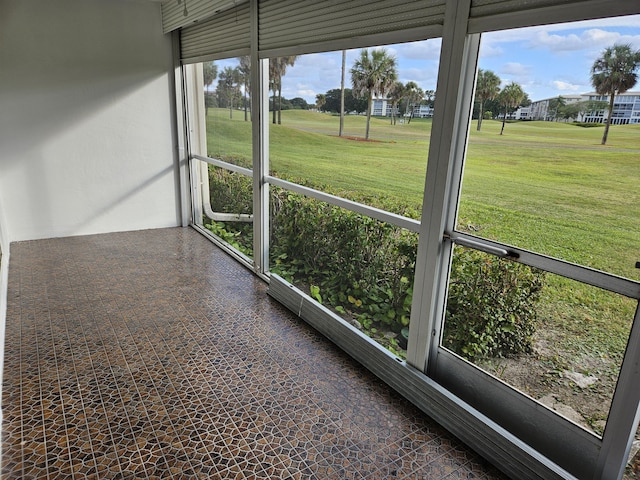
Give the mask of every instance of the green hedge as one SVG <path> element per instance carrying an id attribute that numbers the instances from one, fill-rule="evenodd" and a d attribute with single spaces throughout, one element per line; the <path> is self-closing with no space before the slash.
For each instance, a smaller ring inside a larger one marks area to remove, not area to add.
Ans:
<path id="1" fill-rule="evenodd" d="M 305 196 L 272 187 L 270 211 L 270 270 L 305 290 L 314 298 L 348 319 L 356 320 L 359 327 L 398 354 L 402 354 L 397 340 L 408 325 L 413 292 L 412 287 L 418 243 L 417 234 Z M 511 355 L 531 352 L 536 323 L 536 308 L 544 282 L 543 274 L 527 266 L 467 249 L 457 248 L 452 263 L 443 345 L 468 358 Z M 251 213 L 251 181 L 245 177 L 220 169 L 210 169 L 210 184 L 214 210 L 237 213 Z M 243 251 L 251 247 L 251 224 L 210 222 L 208 228 Z M 392 205 L 386 199 L 370 198 L 351 198 L 374 206 L 417 218 L 417 211 L 406 205 Z M 329 192 L 345 197 L 345 192 Z"/>

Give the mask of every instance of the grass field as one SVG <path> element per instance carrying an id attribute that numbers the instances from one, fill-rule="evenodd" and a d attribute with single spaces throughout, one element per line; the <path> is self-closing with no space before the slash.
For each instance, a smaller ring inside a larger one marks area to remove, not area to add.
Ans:
<path id="1" fill-rule="evenodd" d="M 633 268 L 640 255 L 640 226 L 640 194 L 637 188 L 640 180 L 640 125 L 613 126 L 608 146 L 600 146 L 601 128 L 583 128 L 561 123 L 543 122 L 512 123 L 507 125 L 503 136 L 498 135 L 501 122 L 485 121 L 481 132 L 471 129 L 460 211 L 459 228 L 469 228 L 487 237 L 631 278 L 640 280 L 640 270 Z M 421 209 L 431 125 L 431 120 L 415 119 L 409 124 L 391 126 L 388 119 L 372 118 L 372 142 L 353 140 L 364 135 L 365 117 L 348 115 L 345 120 L 345 139 L 337 136 L 338 116 L 296 110 L 283 112 L 283 125 L 270 125 L 270 165 L 272 171 L 290 177 L 307 179 L 318 185 L 326 185 L 336 192 L 354 192 L 370 196 L 380 196 Z M 228 121 L 228 111 L 210 109 L 210 130 L 220 132 L 209 137 L 209 154 L 218 157 L 251 159 L 251 127 L 237 111 L 233 122 Z"/>
<path id="2" fill-rule="evenodd" d="M 612 126 L 607 146 L 600 146 L 602 127 L 583 128 L 568 124 L 548 122 L 522 122 L 506 124 L 504 135 L 499 135 L 500 122 L 484 120 L 481 133 L 472 124 L 462 187 L 458 229 L 640 281 L 640 270 L 634 267 L 640 256 L 640 125 Z M 371 141 L 364 142 L 365 117 L 346 116 L 344 137 L 337 137 L 339 117 L 321 113 L 304 111 L 284 111 L 281 125 L 270 125 L 270 167 L 276 175 L 305 179 L 316 185 L 324 185 L 334 193 L 361 198 L 374 205 L 407 204 L 421 210 L 431 125 L 431 120 L 419 119 L 391 126 L 389 119 L 373 118 L 371 128 Z M 567 403 L 575 406 L 596 431 L 606 415 L 637 302 L 580 283 L 549 275 L 541 317 L 539 361 L 548 375 L 531 388 L 556 392 L 564 385 L 567 391 L 560 395 Z M 209 155 L 247 164 L 251 154 L 251 126 L 238 111 L 230 122 L 227 111 L 210 109 L 208 119 Z M 575 388 L 559 377 L 567 369 L 598 376 L 602 381 L 585 391 Z M 499 363 L 492 372 L 499 376 L 511 366 Z"/>

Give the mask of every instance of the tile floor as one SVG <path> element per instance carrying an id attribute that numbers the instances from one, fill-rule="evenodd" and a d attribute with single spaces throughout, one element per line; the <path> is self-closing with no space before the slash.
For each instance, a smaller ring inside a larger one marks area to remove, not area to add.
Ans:
<path id="1" fill-rule="evenodd" d="M 14 243 L 11 250 L 3 392 L 2 479 L 423 479 L 506 479 L 477 455 L 266 295 L 267 286 L 192 229 L 167 229 Z"/>

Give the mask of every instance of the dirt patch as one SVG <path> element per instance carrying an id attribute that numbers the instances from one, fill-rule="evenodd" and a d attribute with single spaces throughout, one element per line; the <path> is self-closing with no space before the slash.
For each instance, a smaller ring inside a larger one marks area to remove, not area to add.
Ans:
<path id="1" fill-rule="evenodd" d="M 360 142 L 377 143 L 382 143 L 382 141 L 381 140 L 371 139 L 365 139 L 364 137 L 350 136 L 344 136 L 346 135 L 340 136 L 334 135 L 334 137 L 342 138 L 348 140 L 356 141 Z"/>

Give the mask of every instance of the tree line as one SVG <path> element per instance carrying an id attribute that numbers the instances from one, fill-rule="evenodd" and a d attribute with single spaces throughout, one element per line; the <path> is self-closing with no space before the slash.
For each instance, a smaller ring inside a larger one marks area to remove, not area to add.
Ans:
<path id="1" fill-rule="evenodd" d="M 369 50 L 365 48 L 361 50 L 350 71 L 352 88 L 345 88 L 345 52 L 343 51 L 341 88 L 316 95 L 315 107 L 322 111 L 340 113 L 340 136 L 345 112 L 366 113 L 366 126 L 365 139 L 369 139 L 373 100 L 380 97 L 390 103 L 391 123 L 395 125 L 397 115 L 407 115 L 410 123 L 416 106 L 425 104 L 433 107 L 436 92 L 432 90 L 422 90 L 413 80 L 404 84 L 398 81 L 397 59 L 383 48 Z M 562 96 L 549 100 L 548 119 L 576 119 L 588 112 L 608 110 L 601 144 L 606 144 L 614 106 L 615 96 L 627 91 L 637 83 L 636 71 L 640 65 L 640 50 L 634 51 L 629 44 L 621 45 L 616 44 L 605 49 L 595 61 L 591 69 L 591 82 L 598 94 L 609 97 L 608 109 L 606 102 L 590 101 L 568 103 Z M 478 119 L 477 130 L 481 131 L 482 121 L 486 118 L 502 118 L 501 136 L 508 116 L 519 108 L 529 106 L 532 101 L 519 83 L 511 82 L 501 88 L 502 80 L 491 70 L 479 69 L 477 74 L 473 117 Z M 227 108 L 232 119 L 234 109 L 243 108 L 246 122 L 249 118 L 251 85 L 250 70 L 250 57 L 241 57 L 237 67 L 226 67 L 219 73 L 215 62 L 204 63 L 204 84 L 207 88 L 218 77 L 218 81 L 215 91 L 206 93 L 205 105 Z M 283 56 L 269 59 L 270 110 L 272 114 L 272 123 L 281 124 L 281 110 L 293 108 L 306 109 L 312 107 L 300 97 L 289 100 L 282 97 L 282 80 L 288 68 L 295 64 L 298 56 Z"/>

